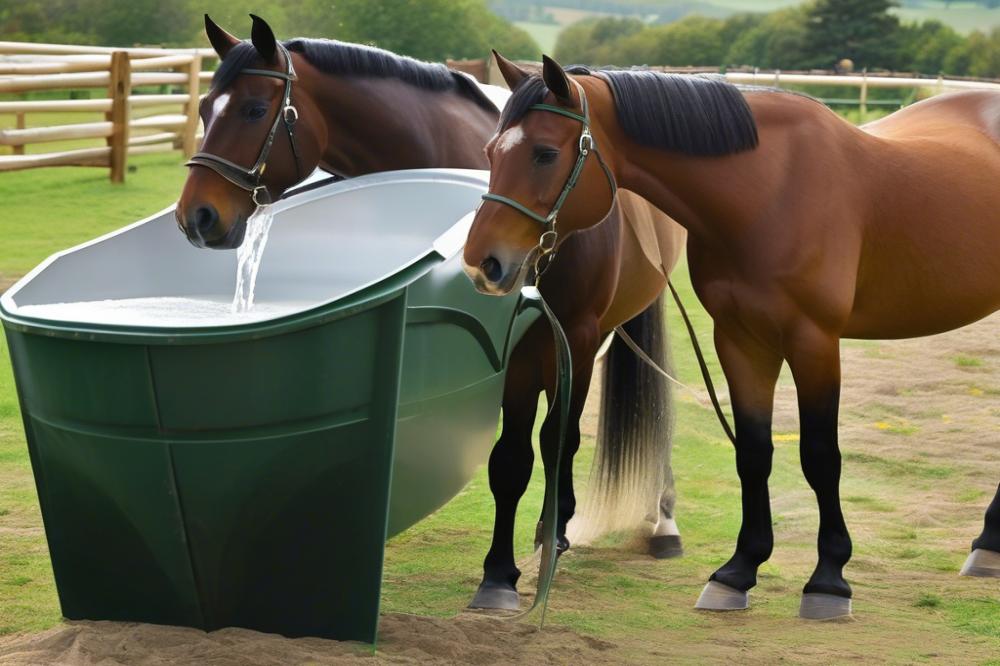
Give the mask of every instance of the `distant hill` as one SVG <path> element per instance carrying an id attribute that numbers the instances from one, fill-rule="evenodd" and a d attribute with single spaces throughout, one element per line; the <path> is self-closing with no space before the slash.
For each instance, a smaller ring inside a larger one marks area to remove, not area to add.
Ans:
<path id="1" fill-rule="evenodd" d="M 562 28 L 588 16 L 605 15 L 619 15 L 639 18 L 649 23 L 663 23 L 675 21 L 693 14 L 721 18 L 744 12 L 768 12 L 793 5 L 802 4 L 800 0 L 521 0 L 489 0 L 491 8 L 529 32 L 545 51 L 551 51 Z M 1000 25 L 1000 0 L 956 0 L 952 3 L 941 0 L 904 0 L 896 11 L 904 21 L 920 21 L 936 19 L 962 33 L 969 33 L 976 30 L 987 31 Z"/>

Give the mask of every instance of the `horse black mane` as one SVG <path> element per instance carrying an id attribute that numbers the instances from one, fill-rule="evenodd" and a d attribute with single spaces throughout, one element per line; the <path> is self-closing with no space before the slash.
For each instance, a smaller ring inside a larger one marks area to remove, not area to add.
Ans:
<path id="1" fill-rule="evenodd" d="M 442 64 L 424 62 L 377 48 L 332 40 L 296 38 L 282 43 L 288 50 L 300 54 L 320 71 L 341 76 L 362 76 L 382 78 L 394 78 L 425 90 L 445 92 L 452 91 L 470 99 L 485 110 L 496 112 L 496 107 L 480 89 L 472 77 L 450 69 Z M 221 62 L 213 77 L 212 84 L 213 88 L 223 89 L 231 84 L 238 74 L 258 58 L 257 51 L 250 42 L 241 42 L 233 47 Z"/>
<path id="2" fill-rule="evenodd" d="M 640 69 L 619 70 L 609 69 L 594 70 L 581 66 L 571 66 L 565 72 L 574 75 L 593 75 L 603 78 L 612 89 L 618 118 L 626 134 L 643 145 L 698 156 L 721 156 L 753 149 L 758 145 L 757 128 L 752 113 L 740 88 L 717 77 L 669 74 Z M 549 91 L 539 75 L 530 75 L 518 85 L 501 114 L 499 132 L 520 119 L 533 104 L 541 103 Z"/>

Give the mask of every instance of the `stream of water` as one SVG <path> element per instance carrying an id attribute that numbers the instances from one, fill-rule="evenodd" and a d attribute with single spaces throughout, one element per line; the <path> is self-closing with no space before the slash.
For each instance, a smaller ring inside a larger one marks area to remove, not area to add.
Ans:
<path id="1" fill-rule="evenodd" d="M 254 306 L 254 293 L 257 277 L 273 219 L 273 215 L 270 205 L 259 206 L 247 220 L 244 240 L 237 250 L 237 266 L 236 289 L 232 304 L 232 313 L 242 313 L 250 311 Z"/>

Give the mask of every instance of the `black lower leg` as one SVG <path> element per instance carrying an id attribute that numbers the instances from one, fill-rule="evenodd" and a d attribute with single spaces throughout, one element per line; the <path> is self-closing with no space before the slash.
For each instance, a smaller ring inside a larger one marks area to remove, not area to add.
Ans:
<path id="1" fill-rule="evenodd" d="M 773 448 L 771 440 L 771 425 L 770 416 L 752 416 L 737 409 L 734 414 L 736 427 L 736 463 L 742 491 L 742 522 L 735 553 L 729 561 L 712 575 L 710 579 L 738 590 L 747 591 L 756 584 L 756 575 L 758 567 L 769 558 L 773 547 L 773 535 L 769 502 L 768 479 L 771 469 Z"/>
<path id="2" fill-rule="evenodd" d="M 996 494 L 985 514 L 984 528 L 980 536 L 972 542 L 972 549 L 982 549 L 996 552 L 1000 552 L 1000 486 L 999 484 Z"/>
<path id="3" fill-rule="evenodd" d="M 819 508 L 818 564 L 804 589 L 805 594 L 819 593 L 851 598 L 851 590 L 843 576 L 843 568 L 851 557 L 852 545 L 840 505 L 839 488 L 841 472 L 841 457 L 838 446 L 838 420 L 840 385 L 839 339 L 814 325 L 804 325 L 790 343 L 789 365 L 795 380 L 798 397 L 800 428 L 800 460 L 805 477 L 815 494 Z"/>
<path id="4" fill-rule="evenodd" d="M 495 502 L 495 518 L 492 542 L 484 561 L 484 583 L 514 589 L 520 574 L 514 559 L 513 534 L 517 505 L 530 480 L 534 457 L 529 440 L 514 442 L 515 437 L 504 432 L 490 456 L 489 467 L 490 486 Z"/>
<path id="5" fill-rule="evenodd" d="M 567 332 L 572 350 L 573 368 L 573 383 L 570 401 L 567 430 L 563 441 L 557 481 L 557 550 L 560 555 L 571 546 L 565 534 L 568 523 L 575 514 L 576 500 L 573 482 L 573 459 L 579 448 L 581 436 L 579 423 L 586 401 L 592 375 L 594 358 L 599 340 L 596 324 L 580 324 Z M 547 476 L 555 464 L 560 453 L 559 422 L 559 406 L 557 403 L 543 423 L 540 433 L 540 449 Z M 540 545 L 541 526 L 542 518 L 539 518 L 539 528 L 536 532 L 536 546 Z M 547 392 L 551 404 L 553 397 L 552 391 Z"/>
<path id="6" fill-rule="evenodd" d="M 561 459 L 559 463 L 557 507 L 557 549 L 560 554 L 566 551 L 570 546 L 566 533 L 568 523 L 575 514 L 576 500 L 573 479 L 573 459 L 579 448 L 580 440 L 579 420 L 582 410 L 582 403 L 585 399 L 577 400 L 574 390 L 574 399 L 570 409 L 568 430 L 565 435 Z M 557 415 L 558 407 L 553 412 L 553 419 L 546 419 L 540 434 L 540 446 L 544 465 L 548 470 L 555 464 L 559 444 Z M 542 520 L 540 516 L 536 537 L 536 547 L 541 545 L 541 532 Z M 575 378 L 574 384 L 578 383 Z"/>
<path id="7" fill-rule="evenodd" d="M 852 545 L 840 506 L 839 485 L 841 470 L 841 459 L 837 439 L 838 391 L 819 404 L 803 405 L 800 409 L 801 432 L 800 455 L 803 472 L 808 482 L 814 491 L 818 502 L 820 521 L 817 545 L 819 557 L 817 567 L 804 589 L 804 593 L 825 593 L 849 598 L 852 590 L 843 576 L 843 568 L 851 557 Z"/>

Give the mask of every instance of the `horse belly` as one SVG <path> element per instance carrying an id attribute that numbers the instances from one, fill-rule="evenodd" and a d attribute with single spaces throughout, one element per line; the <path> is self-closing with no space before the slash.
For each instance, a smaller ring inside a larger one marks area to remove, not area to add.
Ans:
<path id="1" fill-rule="evenodd" d="M 843 337 L 882 339 L 916 337 L 952 330 L 983 318 L 1000 308 L 1000 197 L 991 193 L 1000 183 L 1000 168 L 996 168 L 996 180 L 989 188 L 986 182 L 955 182 L 943 184 L 954 196 L 931 195 L 911 206 L 898 205 L 900 215 L 886 215 L 870 227 L 866 235 L 864 257 L 851 314 Z"/>

